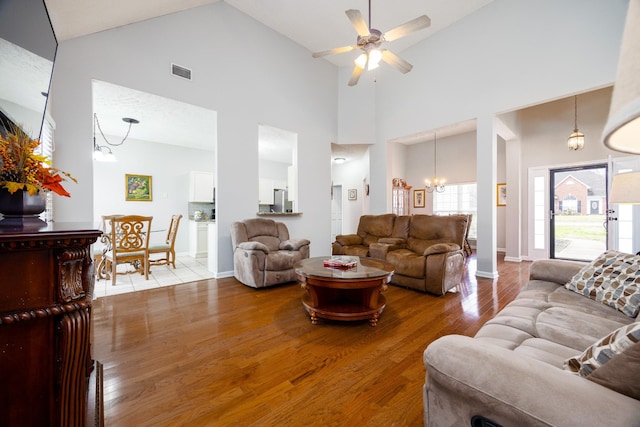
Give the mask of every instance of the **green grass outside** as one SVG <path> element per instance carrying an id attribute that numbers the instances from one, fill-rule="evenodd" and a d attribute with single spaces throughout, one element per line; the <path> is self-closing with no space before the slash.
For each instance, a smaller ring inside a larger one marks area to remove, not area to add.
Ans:
<path id="1" fill-rule="evenodd" d="M 605 220 L 605 215 L 555 215 L 555 239 L 582 239 L 600 241 L 604 242 L 606 239 L 606 231 L 603 224 Z"/>

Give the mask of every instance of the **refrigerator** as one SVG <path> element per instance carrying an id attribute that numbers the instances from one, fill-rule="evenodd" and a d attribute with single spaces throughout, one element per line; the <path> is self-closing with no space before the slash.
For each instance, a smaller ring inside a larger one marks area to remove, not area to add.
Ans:
<path id="1" fill-rule="evenodd" d="M 286 212 L 292 212 L 292 202 L 288 200 L 288 194 L 287 190 L 281 189 L 274 189 L 274 204 L 272 210 L 274 212 L 279 212 L 277 213 Z"/>

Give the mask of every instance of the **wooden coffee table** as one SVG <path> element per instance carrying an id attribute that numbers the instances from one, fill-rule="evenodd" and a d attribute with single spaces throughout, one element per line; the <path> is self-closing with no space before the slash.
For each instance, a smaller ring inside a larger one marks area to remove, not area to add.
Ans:
<path id="1" fill-rule="evenodd" d="M 347 269 L 328 268 L 323 266 L 324 261 L 331 257 L 327 256 L 305 259 L 295 265 L 296 274 L 301 286 L 306 292 L 302 299 L 302 303 L 310 316 L 312 324 L 317 324 L 319 318 L 347 321 L 368 319 L 371 326 L 376 326 L 380 315 L 386 307 L 386 299 L 380 292 L 387 290 L 387 285 L 393 274 L 395 268 L 392 264 L 376 259 L 360 257 L 352 257 L 358 260 L 355 268 Z"/>

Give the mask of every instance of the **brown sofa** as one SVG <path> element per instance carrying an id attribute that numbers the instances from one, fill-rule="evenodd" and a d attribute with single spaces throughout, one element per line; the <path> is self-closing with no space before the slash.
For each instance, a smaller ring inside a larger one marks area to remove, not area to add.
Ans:
<path id="1" fill-rule="evenodd" d="M 384 214 L 380 215 L 365 215 L 361 216 L 356 234 L 342 235 L 336 236 L 336 240 L 332 245 L 332 255 L 348 255 L 361 256 L 365 257 L 369 256 L 369 246 L 374 243 L 378 242 L 379 238 L 388 238 L 393 236 L 396 214 Z"/>
<path id="2" fill-rule="evenodd" d="M 366 215 L 361 218 L 357 235 L 338 235 L 333 245 L 333 255 L 345 254 L 349 255 L 368 256 L 384 260 L 394 265 L 395 270 L 391 283 L 424 292 L 428 292 L 437 295 L 442 295 L 460 283 L 464 268 L 465 256 L 463 251 L 468 225 L 468 215 L 439 216 L 431 215 L 398 216 L 391 214 L 382 215 Z"/>

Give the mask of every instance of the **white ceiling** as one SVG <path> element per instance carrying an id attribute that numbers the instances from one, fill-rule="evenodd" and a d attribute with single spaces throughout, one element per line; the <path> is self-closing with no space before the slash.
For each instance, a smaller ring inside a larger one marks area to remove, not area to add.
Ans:
<path id="1" fill-rule="evenodd" d="M 346 9 L 359 9 L 368 22 L 368 0 L 134 0 L 85 1 L 75 0 L 45 0 L 58 42 L 207 4 L 223 1 L 306 48 L 310 53 L 355 44 L 357 35 L 345 13 Z M 132 117 L 141 121 L 132 127 L 130 138 L 195 146 L 210 138 L 211 111 L 126 88 L 100 82 L 95 86 L 94 110 L 98 115 L 103 131 L 109 135 L 122 137 L 129 126 L 122 122 L 122 117 Z M 489 3 L 494 0 L 467 0 L 463 1 L 441 0 L 373 0 L 371 7 L 372 27 L 384 32 L 421 15 L 431 17 L 431 27 L 390 43 L 387 47 L 401 56 L 402 51 Z M 327 60 L 339 66 L 351 67 L 358 53 L 354 51 L 317 60 Z M 421 135 L 397 141 L 405 143 L 415 143 L 428 137 Z M 165 123 L 180 123 L 179 131 L 168 130 Z"/>

